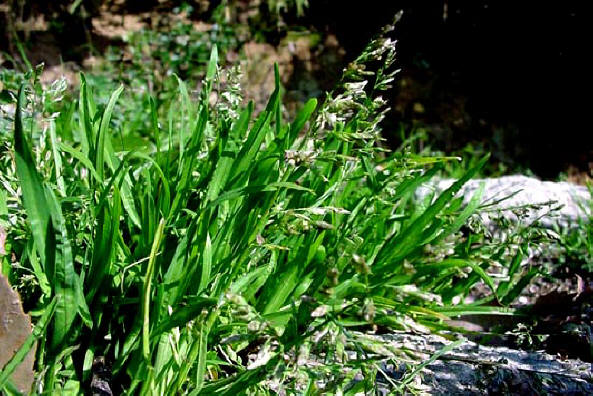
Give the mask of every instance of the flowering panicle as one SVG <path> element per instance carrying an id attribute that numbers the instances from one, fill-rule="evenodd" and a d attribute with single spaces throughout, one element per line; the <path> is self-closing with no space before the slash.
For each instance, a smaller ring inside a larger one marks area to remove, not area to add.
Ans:
<path id="1" fill-rule="evenodd" d="M 387 103 L 380 93 L 389 89 L 399 70 L 393 68 L 396 59 L 395 40 L 387 36 L 394 30 L 394 26 L 401 16 L 399 12 L 392 24 L 384 28 L 378 37 L 371 41 L 360 55 L 344 69 L 341 84 L 342 91 L 333 96 L 329 94 L 317 117 L 312 129 L 316 137 L 321 139 L 328 133 L 334 133 L 342 139 L 347 141 L 358 142 L 361 149 L 367 149 L 376 145 L 382 139 L 380 133 L 380 124 L 388 110 Z"/>

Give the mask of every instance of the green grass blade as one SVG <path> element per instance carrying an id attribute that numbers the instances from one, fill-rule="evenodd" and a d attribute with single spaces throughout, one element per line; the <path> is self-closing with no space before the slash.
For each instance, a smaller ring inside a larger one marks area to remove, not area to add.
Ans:
<path id="1" fill-rule="evenodd" d="M 406 386 L 415 379 L 418 374 L 428 365 L 432 363 L 445 354 L 452 351 L 463 344 L 465 340 L 458 340 L 445 346 L 435 353 L 428 359 L 422 363 L 418 365 L 415 369 L 406 375 L 401 381 L 399 386 L 390 394 L 404 394 Z"/>
<path id="2" fill-rule="evenodd" d="M 30 239 L 26 245 L 24 255 L 26 255 L 31 265 L 33 272 L 39 283 L 42 293 L 47 297 L 51 297 L 52 291 L 51 287 L 47 278 L 47 276 L 39 261 L 36 250 L 34 239 Z"/>
<path id="3" fill-rule="evenodd" d="M 164 333 L 165 333 L 176 327 L 183 326 L 195 319 L 202 313 L 204 309 L 210 309 L 216 306 L 217 300 L 212 298 L 197 298 L 190 302 L 188 306 L 182 307 L 173 311 L 172 315 L 164 318 L 154 329 L 151 333 L 151 338 L 157 337 Z"/>
<path id="4" fill-rule="evenodd" d="M 206 235 L 206 239 L 203 253 L 202 254 L 202 264 L 200 282 L 198 289 L 198 294 L 205 290 L 209 283 L 212 269 L 212 254 L 213 256 L 212 248 L 212 244 L 208 232 Z"/>
<path id="5" fill-rule="evenodd" d="M 405 180 L 397 186 L 394 196 L 394 200 L 396 199 L 400 199 L 414 192 L 419 186 L 433 178 L 442 168 L 439 164 L 420 175 L 412 178 L 409 178 Z"/>
<path id="6" fill-rule="evenodd" d="M 240 151 L 237 155 L 237 159 L 234 164 L 229 179 L 234 187 L 237 185 L 237 179 L 242 180 L 249 176 L 249 169 L 253 167 L 255 158 L 265 137 L 269 130 L 269 124 L 272 120 L 274 109 L 278 109 L 280 98 L 280 90 L 278 78 L 276 82 L 276 87 L 269 100 L 265 110 L 258 118 L 255 124 L 251 130 L 247 139 L 244 143 Z M 277 69 L 277 65 L 274 67 Z"/>
<path id="7" fill-rule="evenodd" d="M 317 100 L 313 98 L 307 101 L 307 102 L 298 114 L 294 121 L 289 127 L 288 138 L 287 142 L 284 148 L 287 149 L 291 147 L 304 127 L 306 123 L 311 117 L 317 106 Z"/>
<path id="8" fill-rule="evenodd" d="M 145 361 L 150 366 L 150 312 L 151 290 L 152 279 L 154 271 L 157 254 L 163 237 L 165 224 L 164 219 L 161 219 L 155 234 L 151 250 L 144 280 L 142 306 L 143 317 L 142 332 L 142 354 Z"/>
<path id="9" fill-rule="evenodd" d="M 179 372 L 175 385 L 174 392 L 167 392 L 177 394 L 186 380 L 193 363 L 197 361 L 196 380 L 196 387 L 194 392 L 198 393 L 204 386 L 204 378 L 206 367 L 206 359 L 208 335 L 212 326 L 212 325 L 218 316 L 218 311 L 214 310 L 209 313 L 207 317 L 202 319 L 202 323 L 199 324 L 199 328 L 197 331 L 198 339 L 193 341 L 187 357 L 186 361 L 192 363 L 182 365 Z"/>
<path id="10" fill-rule="evenodd" d="M 158 197 L 159 201 L 162 202 L 163 215 L 167 215 L 170 208 L 171 195 L 169 182 L 163 171 L 156 160 L 149 156 L 140 152 L 130 152 L 129 155 L 131 157 L 137 157 L 145 160 L 151 163 L 160 179 L 162 187 L 162 194 L 159 194 Z"/>
<path id="11" fill-rule="evenodd" d="M 78 106 L 79 104 L 79 116 L 80 138 L 82 149 L 83 152 L 90 157 L 94 157 L 94 135 L 91 120 L 88 92 L 88 86 L 84 74 L 80 72 L 80 79 L 81 81 Z"/>
<path id="12" fill-rule="evenodd" d="M 530 268 L 528 272 L 524 276 L 520 278 L 518 282 L 514 284 L 512 288 L 502 297 L 500 301 L 502 305 L 507 306 L 513 302 L 520 294 L 526 286 L 530 283 L 533 278 L 541 273 L 541 269 L 533 267 L 535 268 Z"/>
<path id="13" fill-rule="evenodd" d="M 0 392 L 4 392 L 3 395 L 8 396 L 21 396 L 23 395 L 10 380 L 6 380 L 5 384 L 1 387 L 0 388 Z"/>
<path id="14" fill-rule="evenodd" d="M 475 213 L 477 209 L 480 205 L 484 190 L 485 186 L 485 183 L 481 183 L 477 191 L 475 192 L 470 201 L 462 211 L 446 229 L 434 240 L 430 241 L 431 243 L 436 244 L 448 236 L 452 234 L 457 232 L 467 221 L 471 215 Z"/>
<path id="15" fill-rule="evenodd" d="M 183 168 L 176 184 L 174 199 L 169 211 L 171 216 L 175 216 L 180 209 L 182 202 L 186 199 L 189 192 L 192 179 L 192 173 L 195 169 L 194 164 L 196 160 L 196 153 L 200 151 L 202 144 L 205 129 L 207 125 L 208 111 L 206 107 L 203 107 L 199 114 L 193 134 L 190 140 L 190 147 L 187 153 L 188 160 L 184 164 Z M 167 155 L 167 162 L 170 157 Z M 168 162 L 167 167 L 169 166 Z"/>
<path id="16" fill-rule="evenodd" d="M 16 171 L 19 180 L 22 193 L 22 201 L 27 214 L 27 219 L 30 225 L 35 244 L 45 271 L 47 271 L 47 268 L 54 265 L 48 261 L 53 261 L 53 246 L 47 244 L 48 239 L 51 232 L 51 221 L 43 185 L 43 181 L 37 170 L 30 146 L 24 133 L 22 108 L 25 106 L 25 86 L 21 85 L 18 93 L 15 119 L 14 140 Z"/>
<path id="17" fill-rule="evenodd" d="M 157 157 L 161 155 L 161 143 L 160 130 L 158 121 L 157 106 L 154 98 L 150 95 L 149 102 L 150 102 L 151 122 L 152 130 L 154 142 L 155 142 Z"/>
<path id="18" fill-rule="evenodd" d="M 276 312 L 283 306 L 290 295 L 296 287 L 300 280 L 298 276 L 300 271 L 296 265 L 292 265 L 287 270 L 278 281 L 275 289 L 273 293 L 267 301 L 262 311 L 264 315 Z"/>
<path id="19" fill-rule="evenodd" d="M 237 159 L 233 164 L 231 171 L 228 177 L 231 183 L 231 187 L 237 186 L 242 181 L 249 177 L 249 169 L 254 163 L 255 158 L 265 137 L 269 130 L 269 125 L 272 114 L 266 111 L 259 116 L 255 124 L 250 131 L 246 141 L 237 155 Z"/>
<path id="20" fill-rule="evenodd" d="M 516 309 L 505 307 L 484 306 L 464 305 L 455 305 L 457 306 L 432 307 L 433 310 L 441 314 L 446 315 L 450 317 L 454 316 L 475 315 L 499 315 L 510 316 L 517 315 Z"/>
<path id="21" fill-rule="evenodd" d="M 120 187 L 121 197 L 122 203 L 132 223 L 139 228 L 141 228 L 141 224 L 140 217 L 136 208 L 135 201 L 135 197 L 133 193 L 134 189 L 134 185 L 129 174 L 125 173 L 123 176 L 123 181 Z M 117 173 L 117 169 L 121 166 L 121 162 L 114 151 L 110 141 L 110 139 L 105 139 L 105 149 L 107 154 L 106 161 L 114 175 Z M 129 152 L 124 159 L 125 160 L 129 154 Z"/>
<path id="22" fill-rule="evenodd" d="M 56 183 L 61 196 L 66 196 L 66 192 L 64 180 L 62 166 L 62 161 L 61 154 L 58 149 L 59 145 L 56 133 L 56 128 L 55 121 L 51 119 L 49 126 L 49 132 L 52 154 L 54 162 L 54 168 Z"/>
<path id="23" fill-rule="evenodd" d="M 105 145 L 105 140 L 108 139 L 108 129 L 114 107 L 120 95 L 123 91 L 124 87 L 121 84 L 113 93 L 110 98 L 106 108 L 101 118 L 99 132 L 96 138 L 96 146 L 95 169 L 100 179 L 103 180 L 104 176 L 104 167 Z"/>
<path id="24" fill-rule="evenodd" d="M 70 146 L 62 142 L 61 141 L 60 146 L 61 150 L 66 152 L 69 154 L 87 168 L 90 173 L 96 181 L 100 181 L 99 176 L 96 172 L 94 167 L 92 163 L 81 151 L 77 150 Z"/>
<path id="25" fill-rule="evenodd" d="M 187 87 L 183 81 L 176 75 L 175 75 L 178 85 L 178 89 L 182 104 L 181 109 L 181 121 L 179 129 L 179 157 L 182 159 L 179 161 L 178 174 L 182 174 L 184 167 L 184 162 L 186 153 L 185 146 L 185 142 L 186 138 L 185 133 L 186 130 L 190 129 L 189 124 L 189 119 L 191 115 L 191 103 L 187 89 Z"/>
<path id="26" fill-rule="evenodd" d="M 95 236 L 93 242 L 93 250 L 91 258 L 90 267 L 88 271 L 88 284 L 86 296 L 86 301 L 91 304 L 104 279 L 110 272 L 112 258 L 114 245 L 114 238 L 116 231 L 117 224 L 119 221 L 119 203 L 115 200 L 119 200 L 119 194 L 116 189 L 113 195 L 114 199 L 112 213 L 106 204 L 101 207 L 97 208 L 98 212 L 96 219 L 96 224 L 94 230 Z"/>
<path id="27" fill-rule="evenodd" d="M 207 81 L 212 81 L 214 78 L 217 70 L 218 60 L 218 51 L 217 46 L 215 43 L 212 47 L 209 61 L 207 69 L 206 78 Z"/>
<path id="28" fill-rule="evenodd" d="M 225 201 L 235 199 L 244 195 L 266 191 L 274 191 L 280 189 L 285 189 L 303 191 L 313 194 L 315 192 L 306 187 L 301 186 L 295 183 L 287 182 L 276 182 L 265 185 L 248 186 L 228 191 L 220 195 L 217 199 L 206 206 L 205 210 L 215 207 Z"/>
<path id="29" fill-rule="evenodd" d="M 197 361 L 196 374 L 196 385 L 195 390 L 199 392 L 203 388 L 205 380 L 206 365 L 207 349 L 207 341 L 209 329 L 202 325 L 199 332 L 199 345 Z"/>
<path id="30" fill-rule="evenodd" d="M 419 242 L 423 240 L 429 239 L 424 233 L 425 229 L 452 199 L 465 183 L 475 175 L 484 165 L 488 159 L 488 155 L 479 161 L 477 165 L 469 170 L 449 188 L 442 193 L 431 206 L 426 209 L 412 224 L 396 236 L 391 243 L 386 244 L 387 249 L 383 249 L 380 253 L 377 259 L 377 269 L 380 270 L 386 266 L 401 262 L 409 254 L 420 246 Z"/>
<path id="31" fill-rule="evenodd" d="M 500 283 L 497 290 L 497 295 L 500 300 L 504 300 L 507 295 L 511 289 L 514 278 L 518 272 L 520 268 L 521 263 L 524 257 L 524 252 L 527 248 L 527 246 L 519 246 L 511 262 L 508 272 L 508 280 Z"/>
<path id="32" fill-rule="evenodd" d="M 183 282 L 186 275 L 186 268 L 185 266 L 189 259 L 189 249 L 188 247 L 191 237 L 195 231 L 195 226 L 193 223 L 188 230 L 188 231 L 178 243 L 170 264 L 164 276 L 163 280 L 164 288 L 163 304 L 173 306 L 177 303 L 182 293 Z"/>
<path id="33" fill-rule="evenodd" d="M 53 322 L 53 332 L 51 345 L 52 349 L 56 350 L 63 344 L 72 328 L 73 323 L 77 312 L 81 312 L 81 316 L 88 318 L 88 308 L 84 301 L 77 301 L 77 295 L 76 290 L 79 279 L 74 270 L 74 266 L 72 249 L 65 220 L 59 203 L 54 194 L 49 188 L 46 188 L 46 194 L 48 205 L 48 209 L 51 214 L 53 229 L 55 263 L 52 274 L 48 278 L 52 280 L 52 286 L 55 294 L 58 298 L 55 316 Z"/>
<path id="34" fill-rule="evenodd" d="M 225 186 L 234 166 L 234 162 L 236 161 L 232 152 L 225 152 L 225 147 L 223 146 L 219 148 L 220 152 L 220 157 L 208 186 L 207 197 L 211 202 L 216 199 Z M 247 130 L 252 110 L 252 105 L 249 105 L 240 115 L 239 119 L 234 124 L 230 133 L 231 136 L 243 136 Z"/>

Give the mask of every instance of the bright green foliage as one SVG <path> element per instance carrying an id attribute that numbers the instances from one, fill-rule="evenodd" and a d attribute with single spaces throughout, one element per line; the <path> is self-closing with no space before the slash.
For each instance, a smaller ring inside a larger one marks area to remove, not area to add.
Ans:
<path id="1" fill-rule="evenodd" d="M 358 344 L 349 331 L 366 329 L 374 325 L 397 330 L 438 331 L 449 314 L 480 311 L 481 306 L 452 306 L 452 297 L 466 295 L 474 284 L 483 280 L 506 305 L 517 293 L 516 283 L 495 286 L 486 271 L 490 264 L 470 235 L 466 244 L 457 233 L 481 202 L 480 191 L 465 209 L 454 193 L 486 163 L 484 157 L 447 191 L 424 205 L 413 204 L 415 188 L 432 177 L 447 158 L 419 158 L 382 149 L 378 125 L 385 112 L 385 103 L 379 95 L 395 77 L 393 42 L 381 36 L 346 71 L 341 90 L 319 107 L 315 99 L 307 102 L 293 122 L 283 121 L 279 77 L 276 67 L 276 88 L 263 112 L 254 117 L 253 106 L 227 108 L 209 101 L 217 73 L 217 53 L 214 47 L 199 99 L 193 99 L 182 81 L 178 80 L 178 100 L 166 120 L 161 120 L 154 99 L 145 100 L 139 110 L 147 113 L 152 122 L 134 136 L 142 142 L 129 149 L 120 131 L 131 131 L 118 115 L 118 106 L 125 94 L 120 87 L 99 107 L 83 75 L 77 106 L 66 106 L 53 121 L 47 157 L 38 155 L 25 124 L 26 107 L 24 89 L 20 91 L 14 131 L 16 168 L 24 212 L 15 212 L 27 219 L 24 244 L 19 252 L 19 264 L 35 275 L 40 307 L 55 307 L 44 343 L 39 344 L 38 368 L 45 368 L 42 390 L 51 393 L 89 386 L 93 358 L 103 355 L 112 365 L 114 394 L 212 394 L 267 393 L 274 386 L 316 393 L 316 379 L 326 378 L 326 393 L 341 392 L 358 371 L 366 375 L 362 386 L 372 386 L 374 361 L 367 354 L 368 346 Z M 311 370 L 297 361 L 310 355 L 324 358 L 325 369 Z M 373 72 L 369 65 L 381 58 L 384 66 Z M 453 250 L 446 245 L 451 238 L 458 242 Z M 356 359 L 346 357 L 345 350 L 355 351 Z M 487 306 L 485 312 L 506 311 Z"/>
<path id="2" fill-rule="evenodd" d="M 559 256 L 560 263 L 567 265 L 578 272 L 589 273 L 593 271 L 593 184 L 589 183 L 588 188 L 592 199 L 587 202 L 581 202 L 580 205 L 584 212 L 589 214 L 588 218 L 579 220 L 577 226 L 568 230 L 561 230 L 560 235 L 559 242 L 562 247 L 561 253 Z"/>

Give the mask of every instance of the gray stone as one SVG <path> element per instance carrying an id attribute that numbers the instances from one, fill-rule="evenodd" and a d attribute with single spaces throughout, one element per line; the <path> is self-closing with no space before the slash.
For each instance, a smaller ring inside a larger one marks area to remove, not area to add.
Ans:
<path id="1" fill-rule="evenodd" d="M 30 335 L 32 330 L 30 316 L 24 313 L 18 293 L 12 289 L 5 277 L 0 272 L 0 369 L 3 369 L 6 364 L 12 359 L 14 355 L 25 342 Z M 35 356 L 36 345 L 34 345 L 12 374 L 10 378 L 14 386 L 22 393 L 28 394 L 31 390 L 34 379 L 34 373 L 33 369 Z"/>
<path id="2" fill-rule="evenodd" d="M 460 346 L 442 354 L 439 358 L 423 367 L 419 375 L 410 387 L 420 394 L 439 395 L 463 395 L 508 394 L 526 395 L 541 394 L 569 394 L 576 395 L 593 394 L 592 368 L 590 363 L 574 359 L 560 360 L 553 356 L 542 352 L 526 351 L 502 347 L 483 346 L 467 340 Z M 449 344 L 449 340 L 437 335 L 422 335 L 399 332 L 395 332 L 391 334 L 377 335 L 354 333 L 359 340 L 367 339 L 384 344 L 383 350 L 406 350 L 409 355 L 415 356 L 420 361 L 425 361 Z M 387 391 L 392 391 L 389 379 L 382 376 L 387 375 L 396 382 L 408 373 L 405 367 L 391 367 L 385 362 L 381 376 L 377 377 L 378 387 Z"/>
<path id="3" fill-rule="evenodd" d="M 526 225 L 534 223 L 549 228 L 557 226 L 564 228 L 579 227 L 579 221 L 587 221 L 591 214 L 591 195 L 586 187 L 566 182 L 557 182 L 543 181 L 530 177 L 518 175 L 495 178 L 470 180 L 457 195 L 463 197 L 466 204 L 471 199 L 482 183 L 484 183 L 483 203 L 480 215 L 485 225 L 491 228 L 495 228 L 494 219 L 500 216 L 514 223 L 521 222 Z M 416 197 L 421 200 L 434 192 L 435 196 L 449 187 L 454 183 L 455 179 L 443 179 L 428 183 L 417 190 Z"/>

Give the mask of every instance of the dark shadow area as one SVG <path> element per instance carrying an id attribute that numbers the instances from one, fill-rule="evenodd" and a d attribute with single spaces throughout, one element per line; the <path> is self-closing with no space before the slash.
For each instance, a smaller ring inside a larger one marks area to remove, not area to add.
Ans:
<path id="1" fill-rule="evenodd" d="M 368 0 L 362 4 L 353 0 L 340 1 L 339 7 L 334 1 L 320 0 L 312 3 L 306 18 L 318 30 L 334 33 L 345 50 L 347 61 L 356 56 L 381 25 L 389 22 L 398 10 L 404 10 L 404 15 L 396 31 L 399 42 L 399 59 L 402 70 L 398 86 L 393 91 L 395 115 L 384 125 L 388 135 L 400 121 L 409 127 L 420 124 L 428 127 L 433 147 L 448 151 L 459 149 L 470 141 L 482 142 L 499 161 L 521 163 L 544 177 L 554 177 L 570 164 L 587 171 L 593 158 L 593 137 L 588 128 L 586 90 L 591 62 L 585 60 L 588 46 L 589 31 L 584 3 L 575 1 L 558 2 L 468 1 L 436 1 L 429 2 Z"/>

